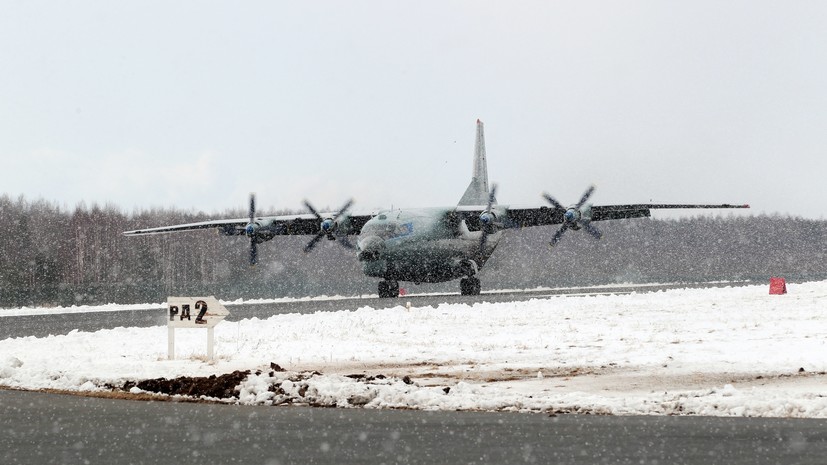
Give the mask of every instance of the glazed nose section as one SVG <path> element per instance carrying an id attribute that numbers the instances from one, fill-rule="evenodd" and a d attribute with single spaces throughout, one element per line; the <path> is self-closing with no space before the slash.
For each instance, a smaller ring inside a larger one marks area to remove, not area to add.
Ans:
<path id="1" fill-rule="evenodd" d="M 358 261 L 374 261 L 380 258 L 385 248 L 384 240 L 377 236 L 369 236 L 362 239 L 358 242 L 359 251 L 358 256 Z"/>

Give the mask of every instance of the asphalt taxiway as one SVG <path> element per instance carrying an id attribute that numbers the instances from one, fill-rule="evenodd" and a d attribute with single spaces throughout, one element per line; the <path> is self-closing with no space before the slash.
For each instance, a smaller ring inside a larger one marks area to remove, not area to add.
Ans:
<path id="1" fill-rule="evenodd" d="M 735 283 L 728 282 L 616 285 L 608 286 L 521 290 L 502 290 L 488 291 L 476 296 L 463 296 L 456 294 L 417 294 L 402 296 L 395 299 L 380 299 L 374 295 L 346 297 L 282 300 L 277 302 L 225 304 L 230 313 L 226 321 L 236 321 L 251 317 L 266 318 L 277 314 L 296 313 L 306 314 L 323 311 L 354 310 L 365 307 L 381 309 L 407 305 L 409 301 L 412 307 L 434 307 L 444 303 L 472 305 L 481 302 L 509 302 L 549 298 L 562 295 L 580 296 L 608 294 L 626 294 L 634 292 L 654 292 L 676 288 L 738 286 L 751 284 L 744 281 Z M 45 311 L 41 314 L 18 316 L 5 316 L 0 308 L 0 340 L 11 337 L 60 335 L 73 330 L 84 331 L 94 331 L 119 327 L 145 327 L 166 325 L 165 310 L 157 308 L 79 312 Z"/>
<path id="2" fill-rule="evenodd" d="M 827 451 L 827 420 L 758 419 L 705 417 L 620 417 L 577 415 L 550 416 L 545 414 L 344 409 L 323 409 L 304 407 L 264 407 L 165 402 L 143 402 L 0 390 L 0 462 L 7 465 L 80 463 L 95 464 L 217 463 L 264 464 L 503 464 L 511 463 L 620 464 L 823 464 Z"/>

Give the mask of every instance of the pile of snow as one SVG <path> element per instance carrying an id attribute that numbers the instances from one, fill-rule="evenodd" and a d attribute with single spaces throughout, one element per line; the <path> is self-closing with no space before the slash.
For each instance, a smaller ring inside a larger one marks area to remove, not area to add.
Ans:
<path id="1" fill-rule="evenodd" d="M 395 308 L 279 315 L 263 320 L 255 318 L 216 326 L 215 362 L 205 360 L 206 330 L 176 330 L 177 360 L 168 360 L 166 327 L 112 329 L 39 338 L 29 337 L 0 340 L 0 385 L 17 388 L 83 391 L 103 390 L 144 379 L 221 374 L 239 370 L 251 370 L 231 401 L 247 404 L 301 403 L 344 407 L 579 412 L 614 414 L 676 414 L 827 417 L 827 350 L 827 282 L 789 285 L 789 295 L 769 296 L 767 286 L 676 290 L 624 295 L 564 296 L 514 303 L 444 304 L 436 308 Z M 271 362 L 286 368 L 286 372 L 271 371 Z"/>

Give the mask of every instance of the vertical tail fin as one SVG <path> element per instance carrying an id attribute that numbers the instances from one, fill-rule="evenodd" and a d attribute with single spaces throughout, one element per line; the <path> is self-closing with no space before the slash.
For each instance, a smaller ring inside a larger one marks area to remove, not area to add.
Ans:
<path id="1" fill-rule="evenodd" d="M 473 164 L 472 180 L 458 204 L 459 205 L 487 205 L 489 195 L 489 191 L 486 154 L 484 136 L 484 125 L 478 118 L 476 135 L 475 150 Z"/>

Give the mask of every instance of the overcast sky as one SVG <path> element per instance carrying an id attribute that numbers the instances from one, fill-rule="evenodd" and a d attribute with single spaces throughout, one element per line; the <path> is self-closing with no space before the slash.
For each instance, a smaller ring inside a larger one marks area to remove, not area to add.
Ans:
<path id="1" fill-rule="evenodd" d="M 754 213 L 780 213 L 819 219 L 827 216 L 827 2 L 732 1 L 649 2 L 319 1 L 308 2 L 108 1 L 3 1 L 0 23 L 0 193 L 58 202 L 71 208 L 79 202 L 117 205 L 126 210 L 164 206 L 215 212 L 246 207 L 248 192 L 257 191 L 260 206 L 296 209 L 306 197 L 320 207 L 335 207 L 354 196 L 357 210 L 395 206 L 445 206 L 457 203 L 470 178 L 476 118 L 485 121 L 490 180 L 499 184 L 498 198 L 502 204 L 542 205 L 541 192 L 547 191 L 564 203 L 573 203 L 591 182 L 597 185 L 594 204 L 645 202 L 712 202 L 751 203 Z"/>

